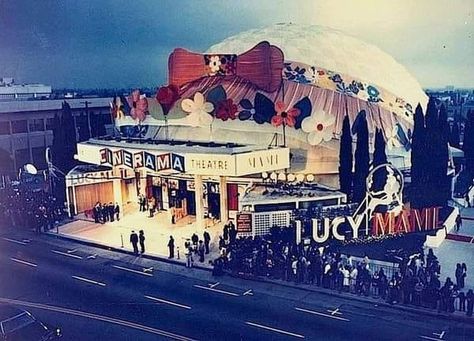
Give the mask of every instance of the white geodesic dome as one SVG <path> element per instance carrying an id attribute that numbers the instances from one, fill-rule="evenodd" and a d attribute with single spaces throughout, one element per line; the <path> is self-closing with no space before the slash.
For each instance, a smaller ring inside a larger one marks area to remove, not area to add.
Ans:
<path id="1" fill-rule="evenodd" d="M 419 103 L 425 108 L 428 100 L 427 96 L 416 79 L 410 74 L 404 66 L 399 63 L 391 56 L 374 45 L 364 42 L 345 33 L 326 27 L 314 25 L 282 24 L 277 24 L 266 28 L 250 30 L 230 37 L 210 47 L 206 53 L 242 53 L 248 50 L 261 41 L 268 41 L 282 49 L 286 60 L 305 63 L 352 76 L 379 86 L 406 100 L 415 106 Z"/>

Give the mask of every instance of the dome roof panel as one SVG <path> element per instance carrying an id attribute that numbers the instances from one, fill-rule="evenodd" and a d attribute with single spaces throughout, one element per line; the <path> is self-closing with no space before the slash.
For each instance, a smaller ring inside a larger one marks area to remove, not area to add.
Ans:
<path id="1" fill-rule="evenodd" d="M 221 42 L 209 48 L 208 53 L 243 53 L 261 41 L 265 40 L 281 48 L 284 53 L 286 60 L 298 62 L 321 67 L 330 70 L 355 77 L 386 89 L 396 95 L 415 105 L 420 102 L 425 107 L 428 98 L 415 78 L 400 64 L 392 57 L 377 47 L 339 31 L 325 27 L 315 25 L 309 26 L 293 24 L 278 24 L 266 28 L 250 30 L 228 38 Z"/>

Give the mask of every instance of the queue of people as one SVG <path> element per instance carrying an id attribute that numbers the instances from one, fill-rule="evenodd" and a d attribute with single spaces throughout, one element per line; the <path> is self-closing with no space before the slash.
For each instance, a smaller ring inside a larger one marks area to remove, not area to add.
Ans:
<path id="1" fill-rule="evenodd" d="M 32 191 L 20 188 L 9 187 L 0 190 L 0 218 L 1 226 L 21 227 L 28 228 L 33 228 L 39 233 L 52 229 L 55 225 L 68 217 L 68 212 L 67 205 L 58 200 L 55 196 L 45 191 Z"/>
<path id="2" fill-rule="evenodd" d="M 97 202 L 93 208 L 92 213 L 95 223 L 100 223 L 104 224 L 106 222 L 114 222 L 115 220 L 120 221 L 120 207 L 118 203 L 113 204 L 112 202 L 107 203 L 103 203 Z"/>
<path id="3" fill-rule="evenodd" d="M 222 246 L 221 256 L 215 260 L 214 274 L 219 275 L 227 271 L 241 276 L 252 277 L 265 277 L 287 281 L 292 281 L 296 284 L 307 284 L 363 296 L 371 296 L 382 299 L 391 304 L 403 304 L 427 307 L 450 313 L 459 310 L 472 317 L 474 297 L 472 290 L 463 293 L 464 279 L 467 275 L 467 267 L 460 264 L 456 271 L 457 285 L 448 277 L 443 286 L 440 280 L 441 268 L 436 256 L 430 248 L 426 256 L 421 249 L 418 254 L 402 256 L 395 270 L 374 264 L 367 256 L 357 262 L 352 256 L 343 254 L 328 247 L 322 248 L 313 243 L 307 246 L 293 244 L 279 240 L 272 240 L 259 237 L 237 238 Z"/>

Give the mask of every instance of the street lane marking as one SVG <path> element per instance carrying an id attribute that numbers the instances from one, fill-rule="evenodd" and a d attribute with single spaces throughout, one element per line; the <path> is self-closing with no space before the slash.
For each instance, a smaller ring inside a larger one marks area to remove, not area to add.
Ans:
<path id="1" fill-rule="evenodd" d="M 279 329 L 274 328 L 259 324 L 258 324 L 251 322 L 246 321 L 245 323 L 248 325 L 272 331 L 287 335 L 299 338 L 305 338 L 305 336 L 303 335 L 290 332 Z"/>
<path id="2" fill-rule="evenodd" d="M 161 299 L 154 297 L 146 295 L 145 296 L 145 297 L 151 300 L 166 304 L 182 308 L 187 309 L 191 309 L 191 307 L 189 306 L 184 305 L 162 299 Z"/>
<path id="3" fill-rule="evenodd" d="M 72 278 L 82 281 L 86 282 L 87 283 L 98 285 L 104 287 L 106 286 L 106 284 L 82 277 L 78 276 L 72 276 Z"/>
<path id="4" fill-rule="evenodd" d="M 78 316 L 82 317 L 106 322 L 127 327 L 162 336 L 175 340 L 184 341 L 196 341 L 196 340 L 180 335 L 162 330 L 135 323 L 106 316 L 86 312 L 78 310 L 74 310 L 66 308 L 55 306 L 36 303 L 24 301 L 15 300 L 6 298 L 0 298 L 0 302 L 5 303 L 40 309 Z"/>
<path id="5" fill-rule="evenodd" d="M 152 273 L 154 269 L 154 267 L 148 267 L 150 268 L 145 268 L 144 267 L 143 272 L 148 273 Z"/>
<path id="6" fill-rule="evenodd" d="M 97 254 L 94 254 L 87 256 L 87 259 L 96 259 L 97 258 Z"/>
<path id="7" fill-rule="evenodd" d="M 213 288 L 219 285 L 220 283 L 221 282 L 217 282 L 213 284 L 208 284 L 210 288 Z"/>
<path id="8" fill-rule="evenodd" d="M 27 245 L 27 243 L 25 242 L 12 239 L 8 238 L 2 238 L 3 240 L 15 243 L 22 245 Z"/>
<path id="9" fill-rule="evenodd" d="M 326 317 L 343 321 L 349 322 L 350 320 L 345 318 L 331 315 L 314 311 L 301 308 L 295 307 L 295 310 L 312 314 Z"/>
<path id="10" fill-rule="evenodd" d="M 337 315 L 335 314 L 342 315 L 342 314 L 339 310 L 339 308 L 334 309 L 336 310 L 329 310 L 331 309 L 325 310 L 330 313 L 332 314 L 330 315 Z"/>
<path id="11" fill-rule="evenodd" d="M 21 264 L 27 265 L 33 267 L 37 267 L 37 264 L 32 263 L 22 260 L 15 258 L 9 258 L 13 261 Z"/>
<path id="12" fill-rule="evenodd" d="M 253 294 L 252 289 L 251 289 L 247 290 L 247 291 L 243 293 L 243 296 L 247 296 L 248 295 L 253 296 Z"/>
<path id="13" fill-rule="evenodd" d="M 78 259 L 82 259 L 82 257 L 77 255 L 67 253 L 55 250 L 50 250 L 54 253 L 58 254 L 72 258 Z"/>
<path id="14" fill-rule="evenodd" d="M 216 292 L 229 295 L 232 296 L 239 296 L 239 294 L 218 289 L 216 289 L 209 287 L 198 285 L 193 285 L 194 287 L 202 289 Z"/>
<path id="15" fill-rule="evenodd" d="M 127 271 L 138 274 L 146 276 L 150 276 L 152 277 L 153 275 L 147 272 L 138 271 L 136 270 L 123 267 L 115 265 L 112 265 L 112 267 L 122 270 Z"/>
<path id="16" fill-rule="evenodd" d="M 72 249 L 74 250 L 68 250 L 67 253 L 70 254 L 74 253 L 78 250 L 76 249 Z"/>
<path id="17" fill-rule="evenodd" d="M 427 336 L 421 336 L 419 337 L 423 339 L 430 340 L 438 341 L 443 340 L 439 338 L 435 338 Z"/>

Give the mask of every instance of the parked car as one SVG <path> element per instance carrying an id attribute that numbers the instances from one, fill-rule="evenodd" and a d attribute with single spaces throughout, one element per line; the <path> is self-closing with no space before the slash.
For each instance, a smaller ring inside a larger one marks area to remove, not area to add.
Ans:
<path id="1" fill-rule="evenodd" d="M 0 304 L 0 340 L 5 341 L 39 341 L 56 340 L 63 336 L 60 329 L 49 326 L 36 319 L 30 312 L 8 305 Z"/>

